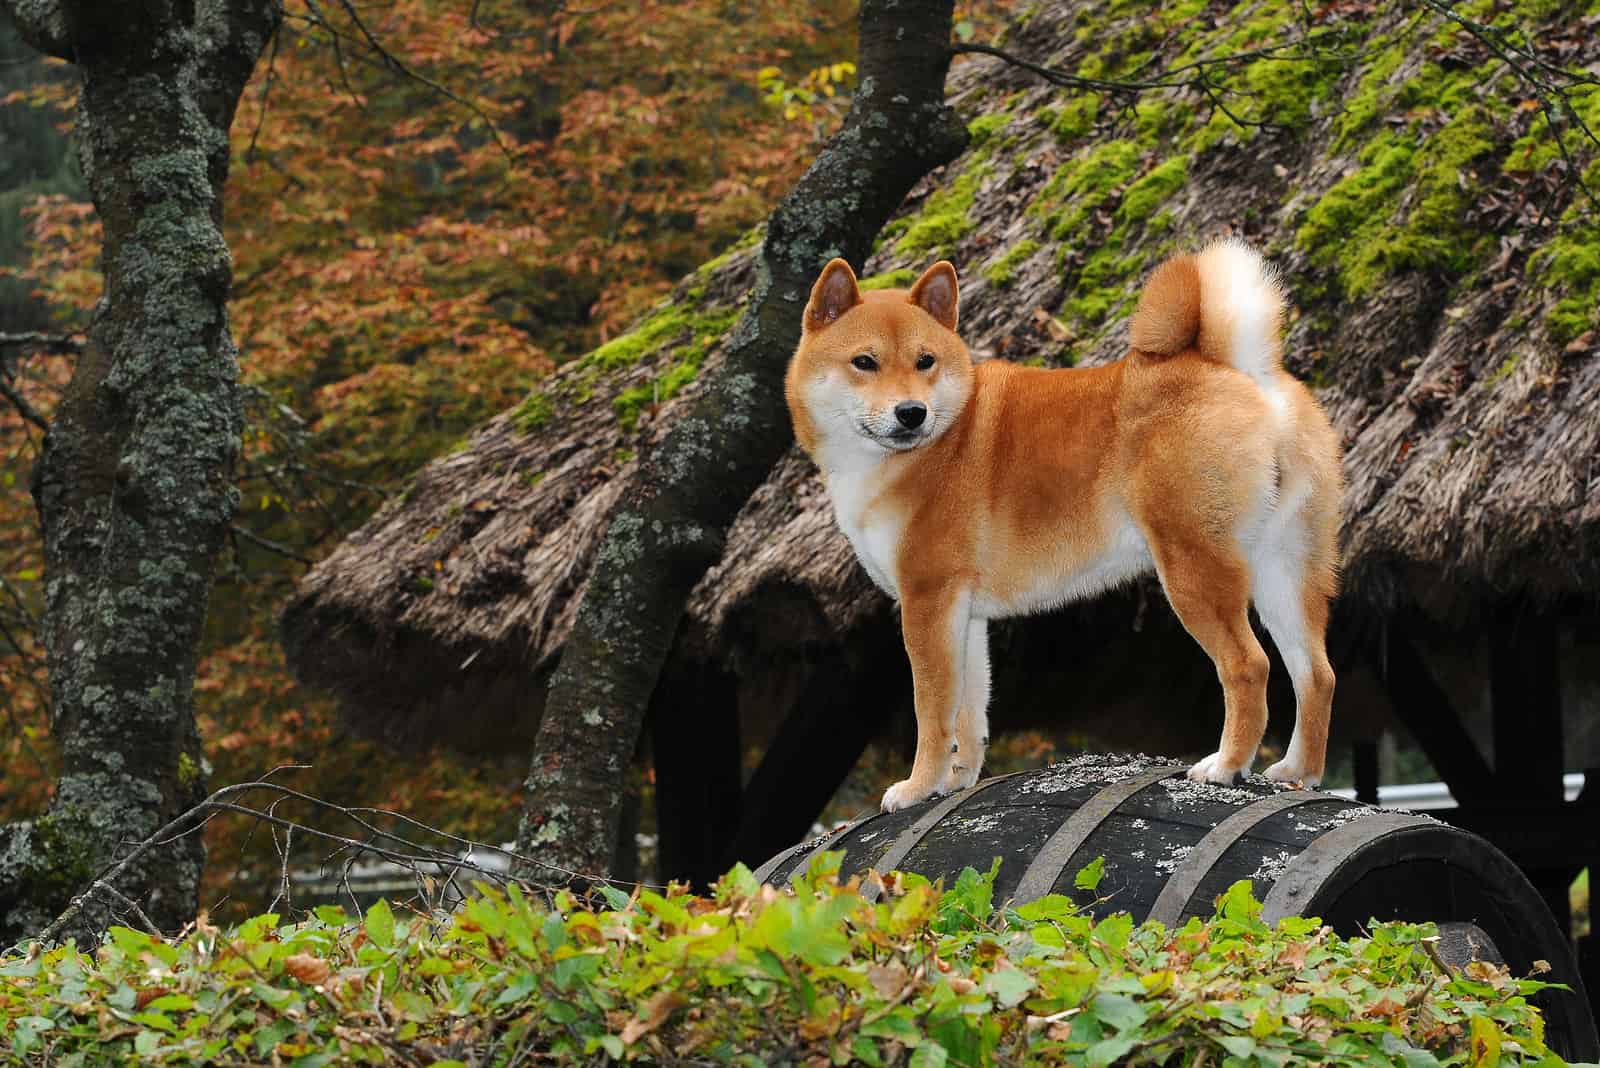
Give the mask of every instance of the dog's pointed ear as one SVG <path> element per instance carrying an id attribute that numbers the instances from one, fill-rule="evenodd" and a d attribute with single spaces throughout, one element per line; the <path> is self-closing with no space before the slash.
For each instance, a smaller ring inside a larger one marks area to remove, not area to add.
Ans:
<path id="1" fill-rule="evenodd" d="M 805 313 L 803 324 L 805 331 L 821 330 L 861 302 L 856 276 L 847 262 L 840 258 L 834 258 L 824 268 L 813 287 Z"/>
<path id="2" fill-rule="evenodd" d="M 931 267 L 919 278 L 910 291 L 909 298 L 910 302 L 920 307 L 947 329 L 955 332 L 958 321 L 958 284 L 955 269 L 949 261 L 939 261 Z"/>

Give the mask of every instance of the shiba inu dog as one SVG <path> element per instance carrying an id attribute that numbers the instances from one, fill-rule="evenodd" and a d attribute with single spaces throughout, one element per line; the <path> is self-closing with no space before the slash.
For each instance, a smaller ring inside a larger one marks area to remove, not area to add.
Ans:
<path id="1" fill-rule="evenodd" d="M 976 782 L 988 740 L 988 620 L 1044 610 L 1087 597 L 1154 570 L 1181 622 L 1215 662 L 1226 702 L 1220 746 L 1188 772 L 1194 780 L 1227 783 L 1249 769 L 1265 730 L 1268 662 L 1247 615 L 1252 602 L 1293 678 L 1297 719 L 1285 757 L 1265 772 L 1271 779 L 1316 785 L 1323 771 L 1334 676 L 1324 649 L 1329 603 L 1337 588 L 1337 532 L 1342 484 L 1339 440 L 1313 395 L 1281 366 L 1282 291 L 1257 252 L 1231 239 L 1165 261 L 1149 277 L 1131 322 L 1131 352 L 1113 364 L 1083 369 L 1036 370 L 995 359 L 976 365 L 958 334 L 958 281 L 951 263 L 937 262 L 908 290 L 860 291 L 850 265 L 835 258 L 814 283 L 785 387 L 796 436 L 823 474 L 841 528 L 873 581 L 898 601 L 913 676 L 918 738 L 912 774 L 886 791 L 881 806 L 895 810 Z"/>

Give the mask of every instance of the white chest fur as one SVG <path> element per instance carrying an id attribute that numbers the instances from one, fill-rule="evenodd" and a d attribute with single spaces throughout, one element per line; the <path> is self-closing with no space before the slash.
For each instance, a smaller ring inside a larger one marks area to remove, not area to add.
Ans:
<path id="1" fill-rule="evenodd" d="M 890 596 L 898 598 L 898 587 L 895 579 L 896 563 L 904 521 L 897 508 L 885 500 L 882 493 L 886 466 L 880 458 L 856 447 L 825 458 L 824 477 L 838 524 L 870 578 Z"/>

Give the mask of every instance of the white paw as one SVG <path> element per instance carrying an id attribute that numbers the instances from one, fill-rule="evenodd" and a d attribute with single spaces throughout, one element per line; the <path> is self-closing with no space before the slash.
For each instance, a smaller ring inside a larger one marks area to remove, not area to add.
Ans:
<path id="1" fill-rule="evenodd" d="M 1230 767 L 1223 762 L 1220 753 L 1213 753 L 1195 764 L 1187 773 L 1187 779 L 1197 782 L 1208 782 L 1225 785 L 1232 785 L 1241 777 L 1245 770 L 1243 766 Z"/>
<path id="2" fill-rule="evenodd" d="M 1320 784 L 1320 775 L 1309 775 L 1299 761 L 1287 758 L 1270 766 L 1264 773 L 1268 779 L 1279 782 L 1297 783 L 1306 789 L 1313 789 Z"/>
<path id="3" fill-rule="evenodd" d="M 894 812 L 917 804 L 935 795 L 938 791 L 931 786 L 923 787 L 909 779 L 895 783 L 886 790 L 881 802 L 881 810 L 885 812 Z"/>
<path id="4" fill-rule="evenodd" d="M 942 791 L 947 794 L 963 791 L 975 785 L 979 776 L 979 771 L 977 767 L 969 768 L 953 765 L 946 777 Z"/>

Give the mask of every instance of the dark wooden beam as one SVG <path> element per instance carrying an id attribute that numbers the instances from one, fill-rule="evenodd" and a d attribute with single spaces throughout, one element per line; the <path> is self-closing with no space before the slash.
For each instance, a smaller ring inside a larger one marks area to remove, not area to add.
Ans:
<path id="1" fill-rule="evenodd" d="M 820 662 L 795 709 L 783 723 L 745 789 L 742 801 L 743 819 L 724 859 L 728 865 L 739 859 L 752 868 L 809 835 L 813 823 L 874 736 L 882 733 L 894 708 L 912 691 L 904 654 L 887 655 L 863 658 L 879 667 L 869 678 L 837 654 Z"/>
<path id="2" fill-rule="evenodd" d="M 1504 612 L 1496 615 L 1489 628 L 1489 674 L 1493 714 L 1494 766 L 1497 793 L 1500 797 L 1537 799 L 1559 803 L 1562 799 L 1563 747 L 1560 683 L 1560 634 L 1552 616 Z"/>
<path id="3" fill-rule="evenodd" d="M 1387 630 L 1384 680 L 1395 714 L 1420 744 L 1457 800 L 1463 803 L 1490 797 L 1495 789 L 1494 773 L 1466 731 L 1459 715 L 1435 679 L 1413 643 L 1398 626 L 1391 625 Z"/>
<path id="4" fill-rule="evenodd" d="M 1352 753 L 1353 775 L 1356 799 L 1369 804 L 1376 804 L 1379 799 L 1379 755 L 1377 741 L 1370 739 L 1360 739 L 1352 742 Z"/>
<path id="5" fill-rule="evenodd" d="M 655 776 L 659 856 L 658 873 L 662 880 L 679 879 L 703 888 L 722 874 L 722 855 L 739 824 L 741 805 L 742 758 L 736 678 L 711 667 L 700 667 L 685 673 L 666 676 L 653 699 L 649 717 Z"/>

